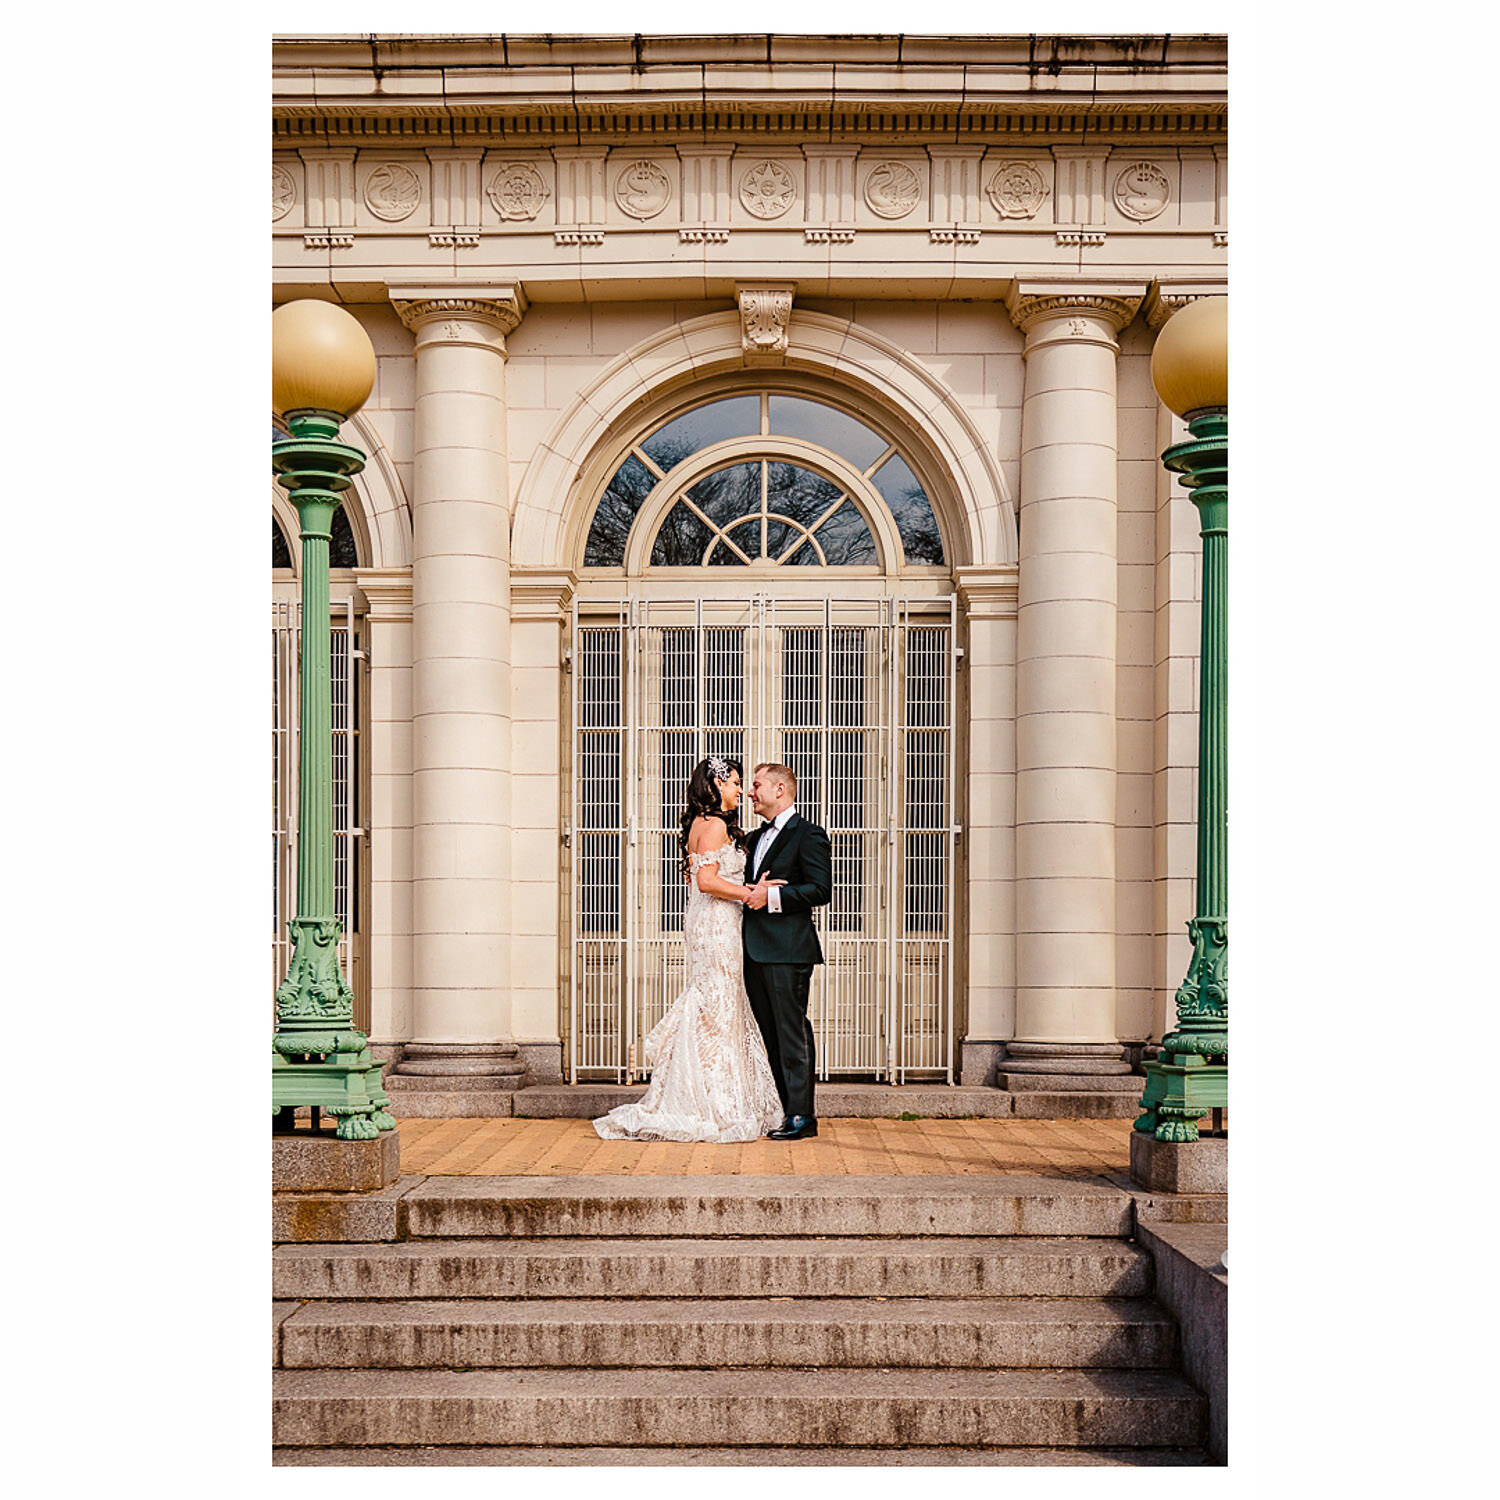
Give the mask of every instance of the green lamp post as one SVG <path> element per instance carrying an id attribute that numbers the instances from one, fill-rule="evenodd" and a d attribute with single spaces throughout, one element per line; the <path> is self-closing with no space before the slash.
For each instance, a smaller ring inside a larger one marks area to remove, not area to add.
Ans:
<path id="1" fill-rule="evenodd" d="M 1196 891 L 1195 914 L 1187 924 L 1194 950 L 1175 998 L 1176 1023 L 1163 1039 L 1158 1059 L 1146 1064 L 1147 1080 L 1135 1129 L 1165 1142 L 1196 1142 L 1199 1119 L 1210 1110 L 1228 1106 L 1227 899 L 1227 706 L 1226 683 L 1227 544 L 1227 299 L 1221 296 L 1199 299 L 1173 315 L 1158 337 L 1152 359 L 1152 378 L 1162 403 L 1188 423 L 1191 438 L 1164 451 L 1163 464 L 1180 476 L 1200 514 L 1202 569 Z"/>
<path id="2" fill-rule="evenodd" d="M 273 445 L 273 470 L 299 514 L 302 546 L 297 914 L 289 923 L 294 947 L 287 974 L 276 993 L 276 1024 L 273 1039 L 273 1129 L 291 1130 L 297 1106 L 311 1106 L 335 1117 L 340 1140 L 371 1140 L 395 1126 L 381 1081 L 382 1064 L 373 1059 L 365 1035 L 353 1026 L 353 994 L 340 968 L 337 947 L 342 927 L 335 914 L 328 558 L 333 514 L 365 460 L 361 451 L 337 440 L 342 421 L 362 405 L 373 387 L 376 365 L 370 339 L 352 315 L 330 303 L 301 299 L 281 306 L 272 315 L 273 406 L 291 436 Z"/>

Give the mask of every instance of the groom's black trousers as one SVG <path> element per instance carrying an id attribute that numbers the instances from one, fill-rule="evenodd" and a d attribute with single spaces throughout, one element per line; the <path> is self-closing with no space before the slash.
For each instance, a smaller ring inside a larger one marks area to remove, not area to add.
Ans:
<path id="1" fill-rule="evenodd" d="M 745 983 L 752 1010 L 766 1043 L 767 1052 L 786 1116 L 814 1117 L 814 1033 L 808 1014 L 811 979 L 815 965 L 762 964 L 750 962 L 745 965 Z"/>

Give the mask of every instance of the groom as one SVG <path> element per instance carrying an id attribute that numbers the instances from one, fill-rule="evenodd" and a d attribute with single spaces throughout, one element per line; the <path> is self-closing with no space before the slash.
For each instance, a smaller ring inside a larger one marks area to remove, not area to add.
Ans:
<path id="1" fill-rule="evenodd" d="M 818 1135 L 814 1104 L 814 1033 L 807 1013 L 813 968 L 824 960 L 811 912 L 831 900 L 832 874 L 830 842 L 826 830 L 802 818 L 795 808 L 796 776 L 786 765 L 762 763 L 755 768 L 750 794 L 756 814 L 767 820 L 749 836 L 748 855 L 751 882 L 743 925 L 745 983 L 752 1010 L 762 1034 L 786 1118 L 781 1127 L 767 1133 L 771 1140 L 794 1140 Z"/>

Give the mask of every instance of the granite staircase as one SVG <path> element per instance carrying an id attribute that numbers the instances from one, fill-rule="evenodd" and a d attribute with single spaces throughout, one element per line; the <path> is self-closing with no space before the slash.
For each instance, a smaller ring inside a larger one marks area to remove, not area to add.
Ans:
<path id="1" fill-rule="evenodd" d="M 1131 1195 L 1104 1185 L 1035 1177 L 410 1177 L 366 1203 L 283 1214 L 273 1270 L 274 1440 L 278 1464 L 1204 1464 L 1205 1401 L 1178 1371 L 1177 1327 L 1152 1296 L 1152 1259 L 1134 1240 Z"/>

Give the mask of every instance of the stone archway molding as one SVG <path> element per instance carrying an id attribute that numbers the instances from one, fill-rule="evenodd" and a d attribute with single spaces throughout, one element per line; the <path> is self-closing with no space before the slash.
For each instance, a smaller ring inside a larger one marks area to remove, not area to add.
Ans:
<path id="1" fill-rule="evenodd" d="M 413 552 L 411 511 L 409 500 L 390 454 L 379 433 L 364 412 L 359 412 L 347 421 L 356 434 L 355 443 L 367 456 L 365 468 L 354 478 L 353 491 L 356 496 L 368 549 L 367 567 L 374 569 L 411 568 Z"/>
<path id="2" fill-rule="evenodd" d="M 784 367 L 819 374 L 894 410 L 927 444 L 930 456 L 941 465 L 950 495 L 932 495 L 957 526 L 955 566 L 1003 565 L 1017 562 L 1015 507 L 996 460 L 953 392 L 911 355 L 856 323 L 824 314 L 792 310 Z M 729 310 L 671 326 L 621 354 L 570 404 L 530 464 L 518 495 L 512 529 L 512 562 L 516 567 L 571 567 L 570 543 L 586 535 L 588 517 L 570 527 L 570 515 L 586 465 L 603 437 L 654 393 L 686 381 L 746 369 L 739 311 Z"/>

